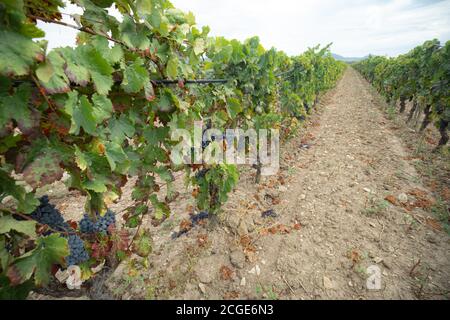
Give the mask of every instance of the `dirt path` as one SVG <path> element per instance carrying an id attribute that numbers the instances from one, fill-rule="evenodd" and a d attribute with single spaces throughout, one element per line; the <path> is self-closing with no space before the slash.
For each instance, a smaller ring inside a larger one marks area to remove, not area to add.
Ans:
<path id="1" fill-rule="evenodd" d="M 306 137 L 310 146 L 301 148 L 298 140 L 291 142 L 283 157 L 283 170 L 278 177 L 267 179 L 260 188 L 252 184 L 250 174 L 240 185 L 226 207 L 223 215 L 226 227 L 218 227 L 208 234 L 208 246 L 194 253 L 195 239 L 202 231 L 190 235 L 191 244 L 178 243 L 181 252 L 188 252 L 188 266 L 181 260 L 168 262 L 169 275 L 161 276 L 172 283 L 172 289 L 166 292 L 169 298 L 218 298 L 343 299 L 392 299 L 445 298 L 450 289 L 450 239 L 421 207 L 428 207 L 431 193 L 422 185 L 413 166 L 408 163 L 406 154 L 399 140 L 390 129 L 367 83 L 354 70 L 349 69 L 336 88 L 327 96 L 319 124 L 315 121 Z M 368 290 L 366 286 L 367 270 L 368 266 L 375 266 L 380 270 L 381 290 Z M 273 208 L 278 217 L 265 219 L 260 217 L 262 210 Z M 395 205 L 384 200 L 388 195 Z M 158 292 L 162 294 L 160 277 Z M 175 276 L 182 269 L 183 277 Z M 398 199 L 406 202 L 402 205 Z"/>
<path id="2" fill-rule="evenodd" d="M 217 223 L 210 222 L 207 226 L 194 228 L 186 235 L 174 240 L 170 238 L 182 219 L 188 217 L 189 197 L 182 196 L 173 207 L 174 215 L 159 227 L 148 226 L 154 236 L 154 253 L 145 261 L 136 257 L 121 265 L 106 283 L 110 295 L 103 295 L 105 287 L 96 288 L 99 295 L 92 298 L 115 297 L 125 299 L 137 298 L 160 299 L 402 299 L 448 298 L 450 289 L 450 238 L 429 212 L 433 202 L 432 193 L 423 186 L 407 152 L 380 109 L 380 100 L 368 84 L 350 67 L 336 88 L 323 97 L 318 113 L 313 116 L 306 129 L 282 148 L 281 170 L 277 176 L 264 178 L 260 185 L 254 185 L 254 171 L 245 169 L 237 188 L 231 196 Z M 380 272 L 381 286 L 380 290 L 368 290 L 366 284 L 368 270 L 371 266 Z M 262 218 L 260 213 L 273 208 L 276 217 Z M 70 207 L 64 207 L 63 212 L 75 211 Z M 60 203 L 75 203 L 66 199 Z M 124 197 L 120 203 L 128 203 Z"/>
<path id="3" fill-rule="evenodd" d="M 442 232 L 436 232 L 426 224 L 426 213 L 419 209 L 406 210 L 400 206 L 387 205 L 383 200 L 387 196 L 392 195 L 397 198 L 401 193 L 408 194 L 408 202 L 417 200 L 408 193 L 428 192 L 420 183 L 414 168 L 405 160 L 406 155 L 399 141 L 387 127 L 384 117 L 377 107 L 367 83 L 349 68 L 333 94 L 320 119 L 321 126 L 310 131 L 315 138 L 312 148 L 301 153 L 297 159 L 298 170 L 284 196 L 287 204 L 279 221 L 287 225 L 295 218 L 304 226 L 299 232 L 263 239 L 260 244 L 260 259 L 265 260 L 265 266 L 260 263 L 261 273 L 259 280 L 263 286 L 275 285 L 276 289 L 289 288 L 280 298 L 415 298 L 424 293 L 449 291 L 450 285 L 450 244 L 447 235 Z M 369 265 L 377 265 L 381 269 L 382 291 L 367 291 L 364 272 Z M 411 272 L 412 268 L 419 261 L 418 266 Z"/>

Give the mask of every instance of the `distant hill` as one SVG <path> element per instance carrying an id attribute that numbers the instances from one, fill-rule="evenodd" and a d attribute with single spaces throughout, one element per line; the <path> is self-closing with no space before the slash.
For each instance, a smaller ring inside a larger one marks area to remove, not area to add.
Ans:
<path id="1" fill-rule="evenodd" d="M 369 56 L 361 57 L 346 57 L 336 54 L 332 53 L 332 56 L 337 60 L 345 62 L 357 62 L 365 59 Z"/>

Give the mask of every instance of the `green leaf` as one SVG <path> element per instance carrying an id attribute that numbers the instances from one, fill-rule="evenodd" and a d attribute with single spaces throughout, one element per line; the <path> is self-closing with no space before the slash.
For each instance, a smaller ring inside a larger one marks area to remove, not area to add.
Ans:
<path id="1" fill-rule="evenodd" d="M 229 115 L 232 119 L 236 118 L 237 114 L 241 112 L 242 112 L 242 108 L 241 104 L 239 100 L 235 98 L 228 98 L 227 101 L 227 110 Z"/>
<path id="2" fill-rule="evenodd" d="M 204 39 L 200 38 L 199 38 L 194 41 L 193 49 L 195 54 L 198 55 L 202 54 L 205 50 L 205 43 Z"/>
<path id="3" fill-rule="evenodd" d="M 101 55 L 99 51 L 92 47 L 88 46 L 77 47 L 77 56 L 79 59 L 80 64 L 81 64 L 88 69 L 91 75 L 92 80 L 97 91 L 101 95 L 107 95 L 113 84 L 112 73 L 114 70 L 105 58 Z"/>
<path id="4" fill-rule="evenodd" d="M 195 25 L 196 23 L 194 14 L 191 12 L 189 12 L 185 15 L 187 23 L 191 26 Z"/>
<path id="5" fill-rule="evenodd" d="M 177 78 L 178 72 L 178 59 L 175 57 L 171 57 L 168 62 L 167 65 L 166 69 L 167 75 L 168 77 L 173 79 Z"/>
<path id="6" fill-rule="evenodd" d="M 112 113 L 113 113 L 113 107 L 112 103 L 108 98 L 107 96 L 95 93 L 92 97 L 93 107 L 93 113 L 97 123 L 98 124 L 110 118 Z"/>
<path id="7" fill-rule="evenodd" d="M 27 214 L 33 212 L 39 204 L 39 202 L 32 193 L 27 193 L 23 187 L 16 184 L 13 178 L 12 178 L 4 171 L 0 169 L 0 200 L 9 195 L 13 197 L 18 203 L 17 211 Z"/>
<path id="8" fill-rule="evenodd" d="M 28 74 L 30 70 L 30 66 L 33 65 L 36 60 L 43 58 L 43 53 L 41 48 L 29 38 L 15 32 L 11 32 L 6 30 L 0 30 L 0 74 L 5 75 L 22 76 Z"/>
<path id="9" fill-rule="evenodd" d="M 122 144 L 126 137 L 130 137 L 130 138 L 134 135 L 135 131 L 135 129 L 133 125 L 130 121 L 126 116 L 122 114 L 118 119 L 114 118 L 109 121 L 109 128 L 111 133 L 110 138 L 113 141 L 119 144 Z"/>
<path id="10" fill-rule="evenodd" d="M 81 86 L 85 86 L 89 83 L 90 77 L 88 69 L 82 66 L 78 65 L 75 64 L 71 62 L 67 62 L 65 69 L 65 72 L 68 77 L 70 81 Z"/>
<path id="11" fill-rule="evenodd" d="M 64 71 L 64 67 L 65 63 L 64 59 L 55 51 L 51 51 L 48 56 L 45 63 L 42 64 L 37 68 L 36 73 L 37 78 L 39 79 L 42 85 L 46 90 L 49 94 L 64 93 L 70 90 L 69 84 L 69 80 L 66 75 Z"/>
<path id="12" fill-rule="evenodd" d="M 143 258 L 147 257 L 151 254 L 153 246 L 153 241 L 151 235 L 147 232 L 149 231 L 141 230 L 137 237 L 136 236 L 135 240 L 133 244 L 133 248 L 136 254 Z"/>
<path id="13" fill-rule="evenodd" d="M 8 278 L 4 275 L 0 275 L 0 300 L 25 300 L 34 286 L 33 281 L 29 280 L 19 285 L 11 286 Z"/>
<path id="14" fill-rule="evenodd" d="M 76 162 L 78 167 L 83 171 L 86 170 L 90 163 L 89 159 L 85 156 L 79 148 L 75 144 L 75 153 L 74 151 L 75 158 L 75 162 Z"/>
<path id="15" fill-rule="evenodd" d="M 91 190 L 97 193 L 102 193 L 107 191 L 107 188 L 105 184 L 99 179 L 94 179 L 96 180 L 91 180 L 83 182 L 83 187 L 87 190 Z"/>
<path id="16" fill-rule="evenodd" d="M 106 144 L 106 152 L 105 152 L 108 162 L 110 165 L 112 171 L 116 170 L 116 163 L 122 163 L 126 161 L 127 157 L 121 146 L 119 144 L 111 142 Z"/>
<path id="17" fill-rule="evenodd" d="M 13 95 L 9 96 L 0 96 L 0 127 L 4 127 L 8 123 L 11 118 L 17 121 L 23 123 L 24 127 L 29 127 L 31 124 L 31 115 L 30 110 L 28 104 L 31 94 L 31 88 L 29 84 L 25 83 L 19 86 L 16 90 Z"/>
<path id="18" fill-rule="evenodd" d="M 143 62 L 139 57 L 135 62 L 126 68 L 124 72 L 124 78 L 122 84 L 122 86 L 127 93 L 135 93 L 141 91 L 144 87 L 146 85 L 150 82 L 149 77 L 148 71 L 142 66 Z"/>
<path id="19" fill-rule="evenodd" d="M 4 236 L 0 237 L 0 270 L 7 270 L 6 269 L 10 259 L 10 255 L 5 246 L 6 246 L 6 242 L 4 238 Z"/>
<path id="20" fill-rule="evenodd" d="M 7 270 L 7 275 L 12 284 L 15 285 L 22 284 L 34 274 L 35 282 L 37 286 L 40 286 L 48 284 L 50 277 L 51 266 L 56 263 L 60 264 L 64 264 L 64 257 L 69 256 L 69 250 L 67 240 L 61 237 L 57 234 L 53 234 L 49 236 L 37 239 L 36 248 L 15 260 L 13 265 Z"/>
<path id="21" fill-rule="evenodd" d="M 139 15 L 144 15 L 151 14 L 152 10 L 152 1 L 150 0 L 137 0 L 136 3 L 136 7 Z"/>
<path id="22" fill-rule="evenodd" d="M 164 202 L 160 202 L 155 194 L 152 194 L 149 199 L 151 202 L 154 208 L 155 216 L 156 219 L 161 220 L 164 216 L 169 217 L 170 215 L 170 210 L 169 206 L 165 203 Z"/>
<path id="23" fill-rule="evenodd" d="M 72 117 L 71 122 L 72 122 L 70 132 L 72 134 L 78 135 L 81 127 L 89 134 L 93 134 L 95 133 L 97 121 L 95 116 L 93 107 L 85 95 L 79 98 L 77 92 L 70 92 L 67 99 L 65 107 L 66 112 Z"/>
<path id="24" fill-rule="evenodd" d="M 0 234 L 8 233 L 12 230 L 22 233 L 29 236 L 33 238 L 36 238 L 36 231 L 35 233 L 36 222 L 34 221 L 19 221 L 15 219 L 10 215 L 5 215 L 7 216 L 0 217 Z"/>

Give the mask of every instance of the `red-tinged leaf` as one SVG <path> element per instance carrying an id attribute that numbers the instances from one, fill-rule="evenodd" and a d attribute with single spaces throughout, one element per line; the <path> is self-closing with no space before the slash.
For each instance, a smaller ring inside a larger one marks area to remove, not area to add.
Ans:
<path id="1" fill-rule="evenodd" d="M 24 282 L 19 270 L 16 266 L 15 267 L 14 265 L 10 267 L 7 272 L 6 275 L 9 279 L 10 282 L 12 286 L 16 286 Z"/>
<path id="2" fill-rule="evenodd" d="M 222 266 L 220 269 L 220 273 L 221 279 L 227 281 L 227 280 L 231 280 L 234 272 L 228 267 L 226 266 Z"/>
<path id="3" fill-rule="evenodd" d="M 39 156 L 31 163 L 24 168 L 23 172 L 24 180 L 31 186 L 35 189 L 42 186 L 50 184 L 61 179 L 63 175 L 63 169 L 59 166 L 60 161 L 58 156 L 54 153 L 50 152 L 47 153 Z"/>

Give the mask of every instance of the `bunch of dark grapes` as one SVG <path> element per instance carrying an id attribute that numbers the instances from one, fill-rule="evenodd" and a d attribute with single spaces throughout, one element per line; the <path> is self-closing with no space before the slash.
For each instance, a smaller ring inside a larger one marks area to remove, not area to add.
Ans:
<path id="1" fill-rule="evenodd" d="M 83 240 L 77 235 L 69 235 L 68 239 L 68 243 L 70 252 L 70 254 L 66 259 L 68 266 L 77 265 L 81 264 L 89 259 L 89 255 L 85 248 Z"/>
<path id="2" fill-rule="evenodd" d="M 190 219 L 193 225 L 195 225 L 199 223 L 202 220 L 209 218 L 209 213 L 205 211 L 203 211 L 195 215 L 192 215 Z"/>
<path id="3" fill-rule="evenodd" d="M 104 217 L 97 213 L 96 221 L 93 221 L 89 215 L 85 214 L 81 221 L 79 223 L 80 231 L 83 233 L 107 233 L 108 229 L 110 225 L 115 224 L 116 221 L 114 212 L 108 210 Z"/>
<path id="4" fill-rule="evenodd" d="M 197 225 L 202 221 L 209 218 L 209 213 L 206 211 L 202 211 L 201 213 L 195 214 L 190 217 L 191 222 L 193 227 Z M 180 230 L 182 231 L 172 233 L 171 238 L 174 240 L 189 232 L 188 228 L 183 230 Z"/>
<path id="5" fill-rule="evenodd" d="M 199 180 L 205 177 L 205 176 L 209 171 L 209 169 L 203 169 L 199 171 L 198 171 L 195 176 L 196 179 Z"/>
<path id="6" fill-rule="evenodd" d="M 79 225 L 80 231 L 87 234 L 89 233 L 93 233 L 94 231 L 94 222 L 93 222 L 88 214 L 84 214 L 83 218 L 80 220 Z"/>
<path id="7" fill-rule="evenodd" d="M 70 230 L 70 226 L 65 222 L 60 212 L 55 207 L 55 206 L 49 203 L 49 199 L 47 194 L 39 199 L 41 204 L 31 213 L 31 217 L 38 222 L 42 224 L 48 225 L 50 227 L 54 230 L 61 232 L 66 232 Z M 46 234 L 47 235 L 51 233 L 49 230 Z"/>

